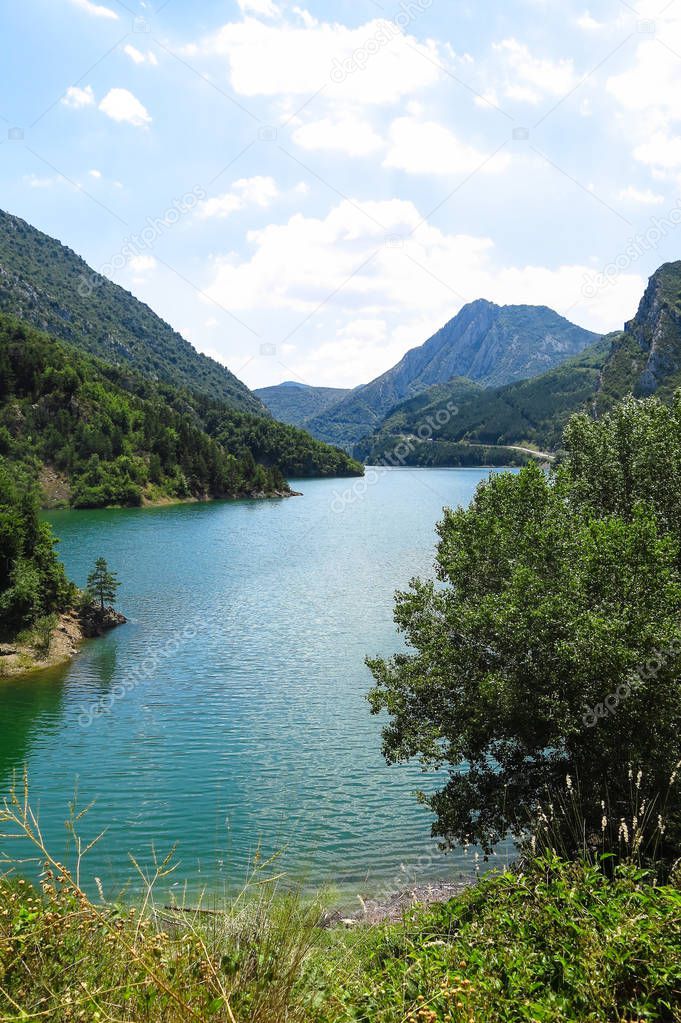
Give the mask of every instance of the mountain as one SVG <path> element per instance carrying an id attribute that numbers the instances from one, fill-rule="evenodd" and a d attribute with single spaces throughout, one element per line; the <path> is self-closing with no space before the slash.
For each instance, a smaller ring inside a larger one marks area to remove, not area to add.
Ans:
<path id="1" fill-rule="evenodd" d="M 0 456 L 41 481 L 44 503 L 88 507 L 137 504 L 164 499 L 273 496 L 291 492 L 282 474 L 299 476 L 356 475 L 362 471 L 345 453 L 321 443 L 299 429 L 240 411 L 164 383 L 155 383 L 129 369 L 112 366 L 0 313 Z"/>
<path id="2" fill-rule="evenodd" d="M 121 371 L 0 314 L 0 454 L 11 464 L 20 464 L 41 482 L 47 503 L 67 503 L 74 507 L 96 507 L 112 505 L 139 505 L 145 500 L 268 495 L 290 492 L 279 470 L 257 465 L 252 457 L 235 457 L 203 430 L 182 393 L 166 385 L 155 385 L 128 370 Z"/>
<path id="3" fill-rule="evenodd" d="M 270 415 L 262 404 L 226 367 L 199 352 L 148 307 L 122 288 L 95 272 L 70 249 L 17 217 L 0 210 L 0 311 L 7 313 L 99 357 L 112 365 L 127 366 L 152 379 L 176 385 L 255 414 Z"/>
<path id="4" fill-rule="evenodd" d="M 349 396 L 305 424 L 314 435 L 328 441 L 350 446 L 379 425 L 387 413 L 401 401 L 417 394 L 436 384 L 443 384 L 455 377 L 465 377 L 488 388 L 539 375 L 575 355 L 597 340 L 598 335 L 577 326 L 546 307 L 521 305 L 501 306 L 481 299 L 467 305 L 437 333 L 422 345 L 408 352 L 397 365 L 370 383 L 353 391 Z"/>
<path id="5" fill-rule="evenodd" d="M 320 415 L 351 393 L 349 389 L 322 387 L 316 387 L 292 381 L 287 381 L 278 385 L 257 389 L 253 392 L 263 403 L 277 420 L 297 426 L 302 427 L 306 421 Z"/>
<path id="6" fill-rule="evenodd" d="M 681 260 L 662 265 L 650 278 L 634 318 L 626 323 L 622 331 L 614 332 L 552 370 L 531 379 L 466 395 L 457 381 L 425 392 L 417 398 L 398 404 L 382 422 L 379 429 L 363 438 L 355 447 L 355 455 L 370 463 L 389 459 L 400 444 L 418 436 L 419 427 L 450 402 L 456 402 L 457 410 L 427 441 L 409 444 L 403 464 L 422 465 L 471 464 L 459 460 L 472 457 L 474 444 L 503 448 L 511 459 L 513 448 L 526 447 L 555 452 L 560 446 L 563 428 L 571 414 L 582 409 L 598 415 L 628 393 L 640 397 L 655 394 L 667 402 L 681 385 Z"/>
<path id="7" fill-rule="evenodd" d="M 610 352 L 611 341 L 606 337 L 545 374 L 501 387 L 465 391 L 458 380 L 432 388 L 415 398 L 399 404 L 384 420 L 379 430 L 362 439 L 355 447 L 355 455 L 370 464 L 380 463 L 405 450 L 398 445 L 409 441 L 402 463 L 413 465 L 518 464 L 527 459 L 519 448 L 533 448 L 545 451 L 555 450 L 559 446 L 563 428 L 572 413 L 594 402 L 599 389 L 602 370 Z M 424 423 L 438 423 L 438 414 L 452 405 L 455 409 L 429 436 L 418 442 Z"/>
<path id="8" fill-rule="evenodd" d="M 650 278 L 635 317 L 626 323 L 623 332 L 613 335 L 611 351 L 603 370 L 598 399 L 598 407 L 606 407 L 627 392 L 639 396 L 655 394 L 667 400 L 676 388 L 681 387 L 681 261 L 663 264 Z"/>

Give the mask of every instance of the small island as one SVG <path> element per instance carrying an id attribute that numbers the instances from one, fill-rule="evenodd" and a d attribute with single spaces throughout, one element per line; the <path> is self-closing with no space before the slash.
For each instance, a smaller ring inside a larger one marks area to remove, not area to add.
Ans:
<path id="1" fill-rule="evenodd" d="M 0 535 L 2 542 L 0 561 L 0 610 L 2 614 L 2 632 L 0 636 L 0 678 L 16 677 L 59 665 L 75 656 L 83 639 L 101 635 L 127 620 L 114 607 L 116 592 L 120 584 L 104 558 L 98 558 L 83 590 L 79 590 L 69 579 L 56 553 L 56 541 L 48 524 L 41 521 L 39 515 L 40 502 L 38 488 L 15 466 L 0 461 Z"/>

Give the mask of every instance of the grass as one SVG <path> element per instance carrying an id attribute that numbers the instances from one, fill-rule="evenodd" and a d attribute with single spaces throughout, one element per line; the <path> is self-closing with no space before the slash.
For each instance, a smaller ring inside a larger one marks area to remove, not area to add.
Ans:
<path id="1" fill-rule="evenodd" d="M 138 868 L 144 891 L 135 907 L 119 905 L 87 895 L 81 884 L 83 861 L 94 842 L 84 846 L 78 835 L 79 814 L 73 804 L 67 826 L 72 835 L 75 861 L 71 870 L 51 856 L 29 803 L 26 782 L 23 793 L 13 792 L 0 811 L 3 838 L 20 837 L 33 845 L 41 881 L 35 887 L 19 875 L 27 860 L 12 862 L 0 880 L 0 1023 L 192 1023 L 549 1023 L 681 1023 L 681 891 L 678 867 L 667 885 L 658 885 L 651 873 L 629 862 L 613 867 L 607 858 L 569 862 L 550 850 L 528 858 L 522 867 L 490 876 L 445 904 L 406 911 L 401 923 L 328 930 L 321 924 L 327 898 L 304 899 L 299 891 L 287 890 L 275 859 L 258 865 L 240 895 L 219 911 L 202 908 L 166 910 L 154 904 L 157 884 L 174 870 L 171 855 L 157 864 L 150 877 Z"/>
<path id="2" fill-rule="evenodd" d="M 598 1023 L 640 1020 L 681 1021 L 681 891 L 671 886 L 656 888 L 644 872 L 623 866 L 610 881 L 598 866 L 570 863 L 548 855 L 532 862 L 526 871 L 491 877 L 446 904 L 416 913 L 402 925 L 375 931 L 359 948 L 354 979 L 330 992 L 328 1013 L 317 1017 L 326 1021 L 349 1020 L 382 1023 L 507 1023 L 519 1021 Z"/>

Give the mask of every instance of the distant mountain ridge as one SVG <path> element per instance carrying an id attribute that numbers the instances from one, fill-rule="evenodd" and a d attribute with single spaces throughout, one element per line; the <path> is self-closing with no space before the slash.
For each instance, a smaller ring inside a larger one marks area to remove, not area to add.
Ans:
<path id="1" fill-rule="evenodd" d="M 309 420 L 321 414 L 351 393 L 350 389 L 325 387 L 316 387 L 295 381 L 286 381 L 278 385 L 257 389 L 253 392 L 279 421 L 301 427 Z"/>
<path id="2" fill-rule="evenodd" d="M 62 243 L 38 230 L 20 218 L 0 210 L 0 311 L 16 317 L 113 365 L 129 367 L 149 378 L 183 387 L 209 398 L 220 400 L 239 410 L 269 417 L 269 412 L 244 384 L 224 366 L 199 352 L 146 305 L 107 278 L 95 273 L 83 259 Z"/>
<path id="3" fill-rule="evenodd" d="M 351 446 L 378 426 L 387 413 L 400 402 L 424 391 L 429 387 L 461 376 L 487 387 L 498 386 L 539 375 L 575 355 L 597 340 L 598 335 L 574 324 L 545 306 L 512 305 L 503 306 L 481 299 L 467 305 L 440 330 L 422 345 L 409 351 L 398 364 L 365 386 L 356 389 L 347 397 L 321 414 L 305 422 L 306 428 L 320 439 Z"/>
<path id="4" fill-rule="evenodd" d="M 399 403 L 376 429 L 355 445 L 356 456 L 373 463 L 390 454 L 402 440 L 415 436 L 420 424 L 450 401 L 456 401 L 457 411 L 427 443 L 410 445 L 406 464 L 423 465 L 467 464 L 475 445 L 487 445 L 493 448 L 527 446 L 546 451 L 559 450 L 563 428 L 572 413 L 582 410 L 599 415 L 628 393 L 640 398 L 653 394 L 667 402 L 681 385 L 681 260 L 664 264 L 651 276 L 635 315 L 620 331 L 611 333 L 547 373 L 522 381 L 469 394 L 462 392 L 459 380 L 430 389 L 417 398 Z"/>

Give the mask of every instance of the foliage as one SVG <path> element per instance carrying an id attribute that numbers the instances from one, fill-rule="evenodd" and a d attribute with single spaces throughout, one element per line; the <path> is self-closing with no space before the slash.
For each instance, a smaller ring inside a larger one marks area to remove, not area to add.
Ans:
<path id="1" fill-rule="evenodd" d="M 384 751 L 390 762 L 418 757 L 426 767 L 446 768 L 449 780 L 427 802 L 438 816 L 433 831 L 446 843 L 476 841 L 488 849 L 509 832 L 522 835 L 570 777 L 579 782 L 587 841 L 601 838 L 602 801 L 607 799 L 613 816 L 623 820 L 630 805 L 631 772 L 642 771 L 648 807 L 655 807 L 645 845 L 654 840 L 663 801 L 669 796 L 659 857 L 671 861 L 681 849 L 681 801 L 678 784 L 668 793 L 681 753 L 681 582 L 677 520 L 681 493 L 671 480 L 669 491 L 653 482 L 652 469 L 662 441 L 672 463 L 681 455 L 681 438 L 674 413 L 664 413 L 654 398 L 642 404 L 630 400 L 603 421 L 576 420 L 567 431 L 568 463 L 552 478 L 530 464 L 517 475 L 501 474 L 481 485 L 469 509 L 448 510 L 439 528 L 438 573 L 441 584 L 413 580 L 409 591 L 397 595 L 395 619 L 412 651 L 369 662 L 377 684 L 370 697 L 373 711 L 387 710 L 391 718 L 384 731 Z M 618 441 L 633 436 L 646 450 Z"/>
<path id="2" fill-rule="evenodd" d="M 348 966 L 327 993 L 328 1010 L 318 1018 L 327 1023 L 350 1019 L 359 1023 L 523 1023 L 619 1023 L 623 1021 L 659 1021 L 665 1023 L 681 1020 L 681 893 L 677 887 L 654 887 L 644 873 L 628 866 L 619 868 L 612 882 L 598 868 L 547 857 L 529 864 L 526 871 L 490 877 L 451 902 L 413 914 L 404 924 L 357 936 L 355 947 L 348 945 Z"/>
<path id="3" fill-rule="evenodd" d="M 48 464 L 69 479 L 73 507 L 97 507 L 114 504 L 139 505 L 144 498 L 222 497 L 287 491 L 282 473 L 301 468 L 301 474 L 312 475 L 338 471 L 361 472 L 345 455 L 314 440 L 302 432 L 267 419 L 236 412 L 221 404 L 202 399 L 166 385 L 152 383 L 131 372 L 110 367 L 57 342 L 16 321 L 0 316 L 0 452 L 36 470 L 42 464 Z M 217 440 L 207 434 L 204 417 L 219 435 Z"/>
<path id="4" fill-rule="evenodd" d="M 13 788 L 0 809 L 1 837 L 21 841 L 23 851 L 41 872 L 40 890 L 9 874 L 0 877 L 0 1019 L 49 1019 L 50 1023 L 94 1023 L 108 1019 L 141 1023 L 302 1023 L 308 1019 L 312 995 L 306 974 L 307 962 L 320 943 L 321 933 L 317 926 L 325 906 L 323 897 L 305 900 L 298 892 L 279 890 L 272 860 L 257 864 L 242 891 L 220 911 L 205 906 L 168 908 L 166 900 L 156 905 L 156 888 L 173 873 L 172 853 L 157 863 L 149 876 L 138 866 L 143 891 L 136 906 L 105 901 L 101 883 L 97 902 L 88 898 L 79 881 L 85 855 L 95 842 L 85 844 L 78 830 L 87 811 L 78 811 L 73 803 L 67 826 L 73 841 L 74 861 L 71 869 L 51 855 L 29 801 L 26 780 L 22 792 Z"/>
<path id="5" fill-rule="evenodd" d="M 317 440 L 303 430 L 290 425 L 207 406 L 201 410 L 202 419 L 208 432 L 228 451 L 238 457 L 248 458 L 248 454 L 266 466 L 275 466 L 288 476 L 301 478 L 316 477 L 341 477 L 362 476 L 363 466 L 340 449 Z"/>
<path id="6" fill-rule="evenodd" d="M 170 857 L 157 863 L 138 906 L 123 905 L 89 898 L 79 883 L 80 855 L 72 871 L 49 855 L 30 805 L 15 795 L 0 813 L 1 825 L 32 840 L 43 863 L 40 890 L 9 874 L 0 879 L 0 1018 L 11 1020 L 42 1018 L 59 1023 L 96 1023 L 107 1018 L 136 1023 L 399 1023 L 534 1023 L 621 1023 L 625 1021 L 680 1023 L 681 1011 L 681 891 L 672 885 L 658 886 L 650 875 L 631 866 L 618 866 L 611 880 L 598 864 L 568 863 L 551 854 L 529 861 L 522 870 L 491 875 L 447 903 L 408 911 L 401 923 L 327 931 L 318 926 L 326 900 L 278 890 L 269 862 L 263 865 L 235 899 L 209 907 L 162 909 L 155 904 L 155 887 L 173 871 Z"/>
<path id="7" fill-rule="evenodd" d="M 64 570 L 55 553 L 55 541 L 48 525 L 40 521 L 37 488 L 21 469 L 0 458 L 0 634 L 5 638 L 13 637 L 22 630 L 36 628 L 55 612 L 64 611 L 71 605 L 75 597 L 75 587 L 67 580 Z"/>
<path id="8" fill-rule="evenodd" d="M 93 571 L 88 575 L 86 587 L 88 593 L 93 600 L 99 602 L 100 610 L 104 610 L 105 603 L 111 605 L 115 602 L 116 592 L 120 585 L 116 573 L 109 570 L 108 564 L 105 558 L 101 557 L 96 560 Z"/>

